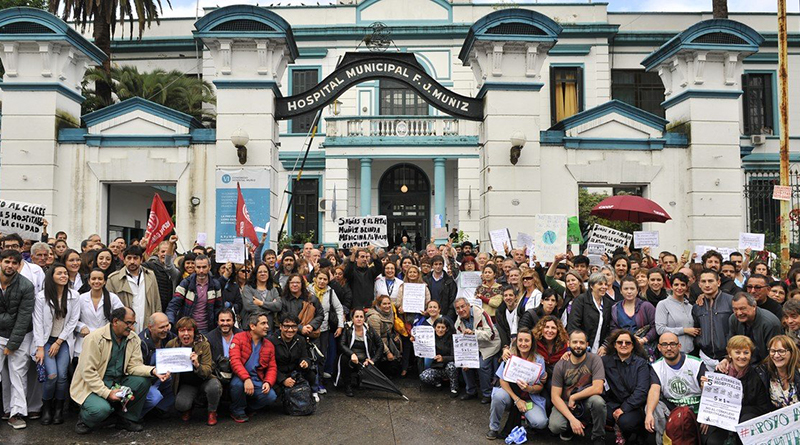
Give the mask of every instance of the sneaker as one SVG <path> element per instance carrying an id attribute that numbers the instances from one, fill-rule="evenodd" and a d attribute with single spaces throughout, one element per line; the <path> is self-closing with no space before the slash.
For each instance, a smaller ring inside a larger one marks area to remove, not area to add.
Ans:
<path id="1" fill-rule="evenodd" d="M 144 428 L 142 424 L 138 422 L 134 422 L 128 419 L 124 418 L 120 418 L 116 423 L 116 427 L 119 429 L 123 429 L 130 432 L 141 432 Z"/>
<path id="2" fill-rule="evenodd" d="M 216 411 L 209 411 L 208 414 L 207 425 L 212 426 L 216 425 L 217 423 L 217 415 Z"/>
<path id="3" fill-rule="evenodd" d="M 11 417 L 9 412 L 4 412 L 0 418 L 2 420 L 9 420 L 10 416 Z"/>
<path id="4" fill-rule="evenodd" d="M 8 419 L 8 425 L 9 425 L 14 429 L 23 429 L 27 427 L 25 420 L 18 414 L 13 416 Z"/>
<path id="5" fill-rule="evenodd" d="M 86 424 L 81 421 L 78 421 L 75 427 L 75 431 L 77 434 L 82 435 L 89 434 L 92 430 Z"/>
<path id="6" fill-rule="evenodd" d="M 499 436 L 499 435 L 498 431 L 491 430 L 490 429 L 486 435 L 486 438 L 489 440 L 494 440 L 498 438 Z"/>
<path id="7" fill-rule="evenodd" d="M 435 388 L 440 388 L 442 387 L 442 383 L 440 382 L 436 382 L 434 385 Z"/>
<path id="8" fill-rule="evenodd" d="M 326 379 L 331 379 L 332 377 L 332 375 L 330 373 L 326 372 L 323 373 L 323 378 Z"/>
<path id="9" fill-rule="evenodd" d="M 490 404 L 491 402 L 491 398 L 489 397 L 483 396 L 481 399 L 481 404 Z"/>
<path id="10" fill-rule="evenodd" d="M 249 419 L 247 415 L 243 414 L 239 414 L 231 413 L 231 418 L 237 423 L 244 423 L 248 421 L 249 421 Z"/>
<path id="11" fill-rule="evenodd" d="M 325 387 L 324 386 L 320 386 L 317 392 L 319 394 L 323 395 L 327 393 L 327 391 Z"/>
<path id="12" fill-rule="evenodd" d="M 27 418 L 29 420 L 36 420 L 41 418 L 41 413 L 37 411 L 31 411 L 33 412 L 29 412 Z"/>
<path id="13" fill-rule="evenodd" d="M 461 394 L 460 400 L 464 401 L 473 399 L 477 398 L 477 394 L 472 394 L 466 393 L 462 395 Z"/>
<path id="14" fill-rule="evenodd" d="M 316 403 L 318 403 L 320 402 L 320 398 L 318 393 L 313 393 L 312 396 Z"/>
<path id="15" fill-rule="evenodd" d="M 559 437 L 563 441 L 571 441 L 573 437 L 573 433 L 570 431 L 565 431 L 567 432 L 562 432 Z"/>
<path id="16" fill-rule="evenodd" d="M 457 398 L 458 396 L 458 391 L 456 390 L 451 390 L 450 393 L 450 397 L 453 398 Z"/>

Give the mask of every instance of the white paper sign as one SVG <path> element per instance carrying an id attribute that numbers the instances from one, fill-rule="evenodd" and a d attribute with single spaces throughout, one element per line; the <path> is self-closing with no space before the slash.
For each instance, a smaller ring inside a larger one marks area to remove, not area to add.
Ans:
<path id="1" fill-rule="evenodd" d="M 270 224 L 268 221 L 266 225 L 264 228 L 260 227 L 254 227 L 255 232 L 258 233 L 268 233 Z"/>
<path id="2" fill-rule="evenodd" d="M 696 245 L 695 247 L 695 251 L 697 258 L 696 257 L 696 262 L 701 262 L 702 264 L 702 257 L 707 251 L 712 250 L 717 250 L 717 247 L 713 246 L 703 245 Z"/>
<path id="3" fill-rule="evenodd" d="M 549 261 L 557 255 L 566 251 L 567 239 L 567 215 L 558 215 L 540 214 L 535 216 L 534 223 L 534 247 L 537 257 L 541 261 Z"/>
<path id="4" fill-rule="evenodd" d="M 25 240 L 33 240 L 40 241 L 43 227 L 43 222 L 45 215 L 45 206 L 37 204 L 5 200 L 0 200 L 0 233 L 7 235 L 13 233 L 19 234 Z"/>
<path id="5" fill-rule="evenodd" d="M 741 381 L 733 377 L 718 373 L 708 372 L 706 376 L 708 380 L 703 387 L 698 415 L 697 422 L 719 427 L 729 431 L 736 431 L 736 426 L 739 422 L 739 418 L 742 404 L 742 386 Z"/>
<path id="6" fill-rule="evenodd" d="M 603 244 L 608 252 L 612 252 L 618 248 L 623 248 L 630 245 L 634 235 L 617 230 L 598 224 L 594 224 L 588 243 L 599 243 Z"/>
<path id="7" fill-rule="evenodd" d="M 503 380 L 514 383 L 521 380 L 529 384 L 535 383 L 542 371 L 542 366 L 539 364 L 534 362 L 530 362 L 517 356 L 512 356 L 506 363 L 503 375 Z"/>
<path id="8" fill-rule="evenodd" d="M 518 232 L 517 237 L 517 248 L 522 249 L 527 247 L 527 254 L 529 257 L 534 255 L 535 250 L 534 241 L 532 236 L 526 233 Z"/>
<path id="9" fill-rule="evenodd" d="M 740 233 L 739 238 L 739 242 L 738 247 L 742 250 L 749 248 L 755 251 L 760 251 L 764 250 L 765 238 L 765 234 L 749 233 Z"/>
<path id="10" fill-rule="evenodd" d="M 800 403 L 796 403 L 737 425 L 735 430 L 744 445 L 759 445 L 796 444 L 800 439 Z"/>
<path id="11" fill-rule="evenodd" d="M 348 249 L 354 247 L 372 245 L 379 247 L 388 247 L 387 228 L 387 217 L 383 215 L 375 216 L 353 217 L 342 217 L 338 218 L 338 240 L 340 248 Z"/>
<path id="12" fill-rule="evenodd" d="M 220 243 L 216 244 L 216 263 L 223 264 L 229 262 L 236 264 L 243 264 L 245 261 L 245 249 L 244 242 L 241 238 L 237 238 L 231 243 Z"/>
<path id="13" fill-rule="evenodd" d="M 724 248 L 720 247 L 716 249 L 722 256 L 724 261 L 730 260 L 730 255 L 735 252 L 737 252 L 737 249 L 731 248 Z"/>
<path id="14" fill-rule="evenodd" d="M 509 250 L 513 248 L 509 231 L 506 227 L 506 229 L 491 230 L 489 233 L 492 249 L 501 255 L 505 255 L 505 247 L 507 246 Z"/>
<path id="15" fill-rule="evenodd" d="M 207 243 L 207 233 L 199 232 L 196 237 L 196 241 L 199 246 L 201 246 L 205 247 Z"/>
<path id="16" fill-rule="evenodd" d="M 604 244 L 600 243 L 587 243 L 587 255 L 592 255 L 601 256 L 606 253 L 606 249 Z"/>
<path id="17" fill-rule="evenodd" d="M 425 311 L 425 296 L 426 284 L 422 283 L 403 283 L 403 290 L 402 307 L 404 312 L 408 314 L 421 313 Z"/>
<path id="18" fill-rule="evenodd" d="M 412 330 L 412 334 L 414 337 L 414 352 L 417 357 L 432 359 L 436 356 L 435 345 L 435 332 L 433 327 L 419 325 L 421 326 L 415 326 Z"/>
<path id="19" fill-rule="evenodd" d="M 459 287 L 477 289 L 482 283 L 481 272 L 477 271 L 468 271 L 464 272 L 459 272 Z"/>
<path id="20" fill-rule="evenodd" d="M 647 247 L 655 248 L 659 247 L 659 232 L 655 231 L 634 231 L 633 235 L 634 239 L 634 247 L 638 249 L 638 248 L 642 248 Z"/>
<path id="21" fill-rule="evenodd" d="M 590 266 L 597 266 L 601 267 L 605 264 L 604 263 L 601 255 L 589 254 L 591 255 L 587 255 L 587 259 L 588 258 L 590 262 Z"/>
<path id="22" fill-rule="evenodd" d="M 161 348 L 155 350 L 156 366 L 156 373 L 163 374 L 167 372 L 173 373 L 190 372 L 193 370 L 191 359 L 192 348 L 186 347 L 186 348 L 181 347 L 177 348 Z"/>
<path id="23" fill-rule="evenodd" d="M 791 186 L 785 186 L 775 185 L 773 189 L 773 200 L 781 200 L 790 201 L 792 196 Z"/>
<path id="24" fill-rule="evenodd" d="M 471 368 L 475 369 L 480 368 L 479 354 L 479 350 L 477 338 L 476 334 L 453 334 L 453 349 L 455 366 L 462 368 Z"/>

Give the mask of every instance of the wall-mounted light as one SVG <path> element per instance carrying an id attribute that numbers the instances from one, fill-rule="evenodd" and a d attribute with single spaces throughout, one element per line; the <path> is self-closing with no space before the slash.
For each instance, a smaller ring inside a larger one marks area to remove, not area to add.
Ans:
<path id="1" fill-rule="evenodd" d="M 245 164 L 247 161 L 247 150 L 246 146 L 249 141 L 249 136 L 247 132 L 240 128 L 239 128 L 233 132 L 231 136 L 231 141 L 237 149 L 237 155 L 239 159 L 240 164 Z"/>
<path id="2" fill-rule="evenodd" d="M 200 198 L 196 196 L 192 196 L 190 200 L 191 205 L 194 207 L 200 206 L 201 200 Z"/>
<path id="3" fill-rule="evenodd" d="M 526 142 L 526 138 L 523 132 L 518 131 L 513 133 L 510 140 L 512 146 L 510 150 L 510 161 L 512 165 L 516 165 L 521 155 L 521 151 L 524 146 Z"/>
<path id="4" fill-rule="evenodd" d="M 338 100 L 338 98 L 337 97 L 330 105 L 330 109 L 331 113 L 335 116 L 336 116 L 340 115 L 342 102 Z"/>

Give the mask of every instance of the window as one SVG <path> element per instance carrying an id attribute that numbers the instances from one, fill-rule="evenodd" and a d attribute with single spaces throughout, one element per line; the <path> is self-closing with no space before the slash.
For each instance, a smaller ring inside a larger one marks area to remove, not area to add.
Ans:
<path id="1" fill-rule="evenodd" d="M 413 90 L 402 83 L 390 80 L 380 80 L 380 115 L 429 115 L 428 104 Z"/>
<path id="2" fill-rule="evenodd" d="M 292 85 L 290 94 L 293 95 L 303 93 L 309 90 L 319 83 L 319 71 L 315 67 L 314 69 L 299 69 L 291 70 Z M 290 125 L 290 133 L 308 133 L 311 128 L 316 112 L 312 111 L 301 115 L 292 119 Z"/>
<path id="3" fill-rule="evenodd" d="M 744 133 L 747 135 L 758 134 L 774 134 L 772 76 L 772 73 L 749 73 L 743 75 L 743 81 L 742 83 L 744 91 L 743 97 L 744 115 Z"/>
<path id="4" fill-rule="evenodd" d="M 612 99 L 616 99 L 634 106 L 643 110 L 662 117 L 665 117 L 665 111 L 661 104 L 664 100 L 664 94 L 665 90 L 661 81 L 657 73 L 640 70 L 612 70 L 612 78 L 611 89 Z"/>
<path id="5" fill-rule="evenodd" d="M 291 227 L 293 236 L 300 234 L 311 234 L 313 231 L 313 242 L 318 242 L 319 237 L 318 214 L 319 184 L 319 179 L 292 179 L 293 206 L 292 221 Z"/>
<path id="6" fill-rule="evenodd" d="M 582 80 L 582 68 L 576 67 L 551 67 L 550 73 L 551 77 L 551 107 L 552 123 L 554 124 L 581 111 L 583 107 Z"/>

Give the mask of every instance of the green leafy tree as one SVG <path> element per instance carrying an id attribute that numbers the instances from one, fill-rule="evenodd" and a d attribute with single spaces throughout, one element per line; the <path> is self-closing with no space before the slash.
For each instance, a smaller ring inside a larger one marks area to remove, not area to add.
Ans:
<path id="1" fill-rule="evenodd" d="M 140 97 L 190 115 L 210 126 L 214 125 L 214 115 L 211 110 L 203 108 L 203 104 L 212 104 L 216 102 L 211 84 L 196 77 L 184 75 L 177 70 L 169 71 L 158 69 L 150 72 L 140 73 L 136 67 L 130 66 L 113 66 L 108 74 L 102 68 L 94 68 L 87 71 L 83 83 L 83 94 L 86 99 L 83 105 L 83 113 L 99 110 L 106 106 L 113 104 L 115 100 L 122 101 L 134 97 Z M 113 97 L 108 101 L 92 87 L 101 83 L 109 85 Z"/>
<path id="2" fill-rule="evenodd" d="M 610 196 L 605 193 L 593 193 L 582 187 L 579 190 L 579 220 L 581 232 L 585 234 L 590 227 L 595 223 L 628 233 L 641 230 L 641 224 L 632 222 L 622 221 L 613 221 L 601 218 L 591 215 L 591 210 L 603 200 Z M 618 194 L 626 194 L 624 191 Z"/>
<path id="3" fill-rule="evenodd" d="M 161 0 L 49 0 L 48 8 L 51 13 L 56 14 L 60 12 L 64 21 L 74 20 L 84 31 L 87 25 L 91 24 L 94 42 L 108 57 L 102 68 L 109 74 L 111 70 L 111 38 L 115 33 L 118 23 L 122 26 L 126 20 L 130 22 L 130 38 L 133 34 L 134 22 L 138 23 L 138 38 L 142 37 L 145 26 L 149 27 L 153 20 L 159 23 L 159 17 L 163 12 Z M 100 81 L 96 87 L 96 93 L 107 103 L 111 102 L 111 89 L 110 85 Z M 171 8 L 170 0 L 166 0 L 169 7 Z"/>

